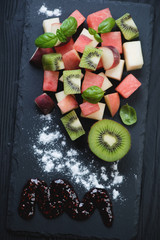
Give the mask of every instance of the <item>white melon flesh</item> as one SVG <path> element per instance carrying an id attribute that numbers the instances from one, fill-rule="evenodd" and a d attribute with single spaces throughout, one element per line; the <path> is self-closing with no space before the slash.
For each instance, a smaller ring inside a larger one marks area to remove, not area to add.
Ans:
<path id="1" fill-rule="evenodd" d="M 97 74 L 103 77 L 104 79 L 101 89 L 104 91 L 105 91 L 111 87 L 113 86 L 111 82 L 109 80 L 105 75 L 102 71 L 101 73 Z"/>
<path id="2" fill-rule="evenodd" d="M 121 81 L 119 80 L 121 80 L 124 66 L 124 60 L 121 59 L 119 63 L 116 67 L 109 70 L 106 70 L 105 73 L 106 76 L 113 79 Z"/>
<path id="3" fill-rule="evenodd" d="M 61 23 L 52 23 L 51 26 L 51 32 L 55 34 L 56 34 L 57 29 L 60 29 Z M 61 44 L 61 40 L 60 42 L 59 39 L 55 46 L 57 46 Z"/>
<path id="4" fill-rule="evenodd" d="M 81 117 L 92 119 L 97 120 L 102 120 L 103 118 L 105 107 L 106 104 L 99 102 L 98 104 L 100 108 L 101 109 L 89 115 L 85 116 L 81 113 Z"/>
<path id="5" fill-rule="evenodd" d="M 51 25 L 54 23 L 60 23 L 60 22 L 59 18 L 49 18 L 51 19 L 47 19 L 43 20 L 43 25 L 42 23 L 44 31 L 45 32 L 51 32 Z"/>
<path id="6" fill-rule="evenodd" d="M 58 102 L 62 101 L 67 95 L 63 92 L 65 91 L 61 91 L 57 93 L 56 92 L 55 96 L 57 100 L 57 102 Z"/>
<path id="7" fill-rule="evenodd" d="M 92 40 L 88 45 L 94 47 L 95 47 L 99 44 L 98 41 L 95 40 L 94 36 L 90 34 L 88 30 L 84 28 L 81 33 L 80 36 L 81 34 L 84 35 Z"/>
<path id="8" fill-rule="evenodd" d="M 140 41 L 130 41 L 132 42 L 127 42 L 123 44 L 123 49 L 124 55 L 126 66 L 127 71 L 139 69 L 141 69 L 144 63 L 143 58 L 142 52 L 141 43 Z"/>

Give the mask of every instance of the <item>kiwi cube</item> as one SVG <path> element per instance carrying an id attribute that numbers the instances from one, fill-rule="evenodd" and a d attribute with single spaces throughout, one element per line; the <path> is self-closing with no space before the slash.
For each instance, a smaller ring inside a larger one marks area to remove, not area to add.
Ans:
<path id="1" fill-rule="evenodd" d="M 124 14 L 123 16 L 116 20 L 116 23 L 119 28 L 121 31 L 123 35 L 126 40 L 131 40 L 136 38 L 139 37 L 139 32 L 137 27 L 130 14 L 128 13 Z"/>
<path id="2" fill-rule="evenodd" d="M 64 88 L 64 92 L 66 95 L 71 94 L 77 94 L 81 93 L 81 71 L 80 69 L 78 70 L 67 70 L 63 71 L 63 78 Z"/>
<path id="3" fill-rule="evenodd" d="M 97 67 L 103 52 L 102 50 L 89 46 L 86 46 L 81 59 L 79 66 L 82 68 L 90 69 L 91 70 L 95 71 Z"/>
<path id="4" fill-rule="evenodd" d="M 64 69 L 64 64 L 62 60 L 62 55 L 58 53 L 52 53 L 48 54 L 44 54 L 42 57 L 42 61 L 43 69 L 46 70 L 51 71 L 55 71 L 59 70 Z"/>
<path id="5" fill-rule="evenodd" d="M 71 140 L 75 140 L 81 136 L 85 134 L 85 132 L 78 117 L 77 116 L 76 112 L 74 110 L 68 113 L 68 114 L 61 118 L 61 120 L 63 124 L 71 139 Z"/>

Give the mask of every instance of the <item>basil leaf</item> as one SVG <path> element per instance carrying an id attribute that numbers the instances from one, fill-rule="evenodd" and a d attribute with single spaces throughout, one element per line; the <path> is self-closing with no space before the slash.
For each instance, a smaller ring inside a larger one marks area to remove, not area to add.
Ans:
<path id="1" fill-rule="evenodd" d="M 74 34 L 76 33 L 77 29 L 77 20 L 73 17 L 71 16 L 69 17 L 65 20 L 63 22 L 60 28 L 61 32 L 63 33 L 65 37 L 70 37 Z"/>
<path id="2" fill-rule="evenodd" d="M 60 29 L 57 29 L 56 34 L 58 38 L 60 41 L 61 42 L 66 42 L 67 40 L 67 39 L 61 31 Z"/>
<path id="3" fill-rule="evenodd" d="M 97 32 L 94 36 L 95 40 L 98 42 L 102 42 L 102 39 L 98 33 Z"/>
<path id="4" fill-rule="evenodd" d="M 127 125 L 131 125 L 137 122 L 137 117 L 136 110 L 132 107 L 127 104 L 125 105 L 123 105 L 120 109 L 120 116 L 123 123 Z"/>
<path id="5" fill-rule="evenodd" d="M 45 33 L 41 35 L 35 40 L 35 44 L 37 47 L 44 48 L 52 48 L 57 43 L 58 39 L 56 35 L 52 33 Z"/>
<path id="6" fill-rule="evenodd" d="M 98 33 L 106 33 L 111 31 L 115 24 L 115 20 L 111 17 L 110 17 L 106 19 L 101 22 L 98 27 Z"/>
<path id="7" fill-rule="evenodd" d="M 96 30 L 95 30 L 91 28 L 88 29 L 88 30 L 91 35 L 95 35 L 97 33 Z"/>
<path id="8" fill-rule="evenodd" d="M 88 88 L 82 93 L 82 98 L 91 103 L 97 103 L 101 100 L 104 95 L 104 91 L 99 87 L 97 86 L 92 86 Z"/>

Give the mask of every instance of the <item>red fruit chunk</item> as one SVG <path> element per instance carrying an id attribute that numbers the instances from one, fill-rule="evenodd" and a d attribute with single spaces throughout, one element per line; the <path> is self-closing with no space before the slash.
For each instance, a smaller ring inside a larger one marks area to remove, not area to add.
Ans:
<path id="1" fill-rule="evenodd" d="M 34 64 L 35 66 L 41 68 L 42 66 L 42 56 L 45 54 L 53 53 L 54 52 L 52 48 L 37 48 L 30 60 L 30 63 Z"/>
<path id="2" fill-rule="evenodd" d="M 104 79 L 103 77 L 97 74 L 93 73 L 89 71 L 86 71 L 82 85 L 81 93 L 82 92 L 86 90 L 86 89 L 92 86 L 97 86 L 101 88 L 103 83 Z"/>
<path id="3" fill-rule="evenodd" d="M 80 62 L 80 58 L 76 50 L 74 49 L 64 54 L 62 58 L 64 65 L 66 70 L 71 70 L 78 69 L 79 67 Z"/>
<path id="4" fill-rule="evenodd" d="M 70 16 L 74 17 L 77 21 L 77 25 L 78 23 L 77 28 L 85 21 L 85 17 L 77 10 L 75 10 Z"/>
<path id="5" fill-rule="evenodd" d="M 77 51 L 83 53 L 84 50 L 86 46 L 87 45 L 91 42 L 93 42 L 91 41 L 93 40 L 88 37 L 82 34 L 77 38 L 77 39 L 74 44 L 73 48 Z"/>
<path id="6" fill-rule="evenodd" d="M 112 16 L 110 12 L 109 8 L 107 8 L 96 12 L 89 15 L 88 15 L 87 19 L 88 29 L 89 27 L 95 29 L 97 31 L 98 31 L 98 27 L 100 23 L 104 20 L 109 17 L 113 17 Z"/>
<path id="7" fill-rule="evenodd" d="M 81 111 L 84 117 L 85 116 L 89 115 L 95 112 L 100 110 L 100 108 L 98 104 L 97 102 L 97 104 L 93 104 L 88 102 L 83 102 L 85 103 L 80 104 Z"/>
<path id="8" fill-rule="evenodd" d="M 124 78 L 122 82 L 117 86 L 115 90 L 121 95 L 125 98 L 127 98 L 141 86 L 141 84 L 137 78 L 136 78 L 131 74 L 128 75 L 128 76 Z"/>
<path id="9" fill-rule="evenodd" d="M 101 37 L 103 41 L 102 43 L 102 47 L 107 46 L 113 46 L 113 47 L 117 48 L 117 49 L 121 55 L 122 53 L 122 43 L 121 32 L 119 31 L 115 32 L 112 32 L 101 34 Z"/>
<path id="10" fill-rule="evenodd" d="M 100 60 L 96 69 L 98 70 L 102 68 L 103 68 L 103 64 L 102 59 L 101 57 Z"/>
<path id="11" fill-rule="evenodd" d="M 67 43 L 60 46 L 54 47 L 55 51 L 58 53 L 62 54 L 63 55 L 69 51 L 73 49 L 74 42 L 72 38 L 67 42 Z"/>
<path id="12" fill-rule="evenodd" d="M 105 101 L 108 107 L 112 117 L 116 114 L 119 108 L 120 104 L 120 98 L 118 93 L 111 93 L 113 94 L 109 94 L 105 96 L 104 95 Z"/>
<path id="13" fill-rule="evenodd" d="M 45 113 L 45 115 L 49 113 L 53 110 L 54 104 L 53 100 L 45 93 L 41 94 L 43 95 L 38 96 L 35 100 L 35 102 L 36 104 L 43 113 L 44 115 Z"/>
<path id="14" fill-rule="evenodd" d="M 61 110 L 61 111 L 63 114 L 68 112 L 74 109 L 78 108 L 78 104 L 75 98 L 71 95 L 67 95 L 66 97 L 57 104 Z"/>
<path id="15" fill-rule="evenodd" d="M 58 72 L 54 71 L 46 71 L 48 70 L 44 71 L 44 76 L 43 87 L 43 91 L 47 91 L 56 92 L 57 90 L 58 84 L 59 72 L 57 71 Z"/>

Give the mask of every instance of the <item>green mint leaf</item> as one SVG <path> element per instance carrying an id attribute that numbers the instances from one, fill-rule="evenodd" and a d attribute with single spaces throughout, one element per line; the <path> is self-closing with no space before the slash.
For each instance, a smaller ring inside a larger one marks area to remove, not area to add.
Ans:
<path id="1" fill-rule="evenodd" d="M 35 44 L 37 47 L 44 48 L 52 48 L 57 43 L 58 39 L 56 35 L 52 33 L 45 33 L 41 35 L 35 40 Z"/>
<path id="2" fill-rule="evenodd" d="M 127 104 L 125 105 L 124 105 L 120 108 L 120 112 L 119 112 L 122 122 L 127 125 L 131 125 L 137 122 L 137 117 L 136 110 L 132 107 Z"/>
<path id="3" fill-rule="evenodd" d="M 102 39 L 98 33 L 97 32 L 94 36 L 95 40 L 98 42 L 102 42 Z"/>
<path id="4" fill-rule="evenodd" d="M 95 30 L 91 28 L 88 29 L 88 30 L 91 35 L 95 35 L 97 33 L 96 30 Z"/>
<path id="5" fill-rule="evenodd" d="M 115 20 L 111 17 L 110 17 L 106 19 L 99 24 L 98 29 L 98 33 L 106 33 L 111 31 L 115 24 Z"/>
<path id="6" fill-rule="evenodd" d="M 104 91 L 99 87 L 97 86 L 92 86 L 88 88 L 82 93 L 82 98 L 91 103 L 97 103 L 101 100 L 104 95 Z"/>
<path id="7" fill-rule="evenodd" d="M 64 35 L 60 29 L 57 29 L 56 34 L 58 38 L 60 41 L 61 42 L 66 42 L 67 40 L 67 39 Z"/>
<path id="8" fill-rule="evenodd" d="M 76 33 L 77 29 L 77 20 L 73 17 L 71 16 L 69 17 L 65 20 L 63 22 L 60 28 L 60 31 L 63 33 L 65 37 L 70 37 Z"/>

